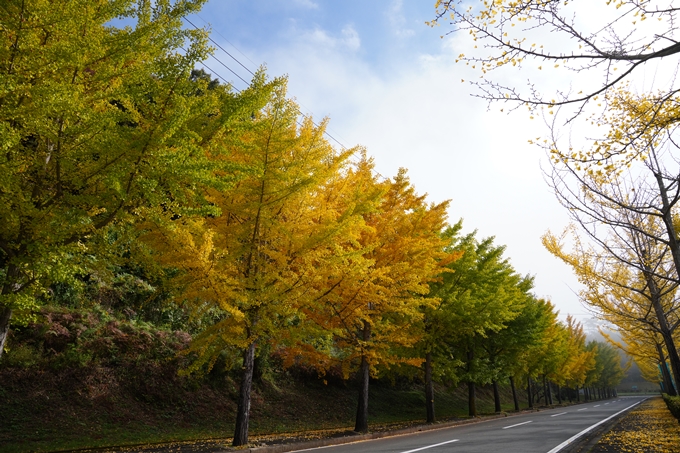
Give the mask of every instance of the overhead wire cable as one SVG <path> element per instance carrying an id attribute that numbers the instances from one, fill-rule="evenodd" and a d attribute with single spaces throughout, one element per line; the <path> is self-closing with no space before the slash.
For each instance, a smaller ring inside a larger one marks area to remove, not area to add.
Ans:
<path id="1" fill-rule="evenodd" d="M 212 58 L 222 65 L 223 66 L 233 74 L 247 85 L 247 87 L 251 83 L 247 81 L 218 58 L 213 54 L 215 53 L 211 53 Z"/>
<path id="2" fill-rule="evenodd" d="M 235 57 L 221 46 L 221 45 L 208 35 L 208 39 L 253 76 L 256 75 L 251 70 Z M 215 55 L 213 51 L 209 55 L 247 85 L 251 84 L 243 78 L 218 58 Z M 242 91 L 237 89 L 234 85 L 202 62 L 201 64 L 235 89 L 240 93 Z M 348 148 L 325 129 L 323 133 L 340 146 L 344 150 Z M 315 126 L 319 127 L 318 123 L 314 121 L 313 117 L 302 112 L 298 106 L 298 112 L 304 119 L 310 119 Z M 182 16 L 186 21 L 197 30 L 201 29 L 193 23 L 186 16 Z M 200 19 L 207 23 L 204 19 Z M 241 54 L 245 55 L 239 50 Z M 220 34 L 225 39 L 224 37 Z"/>
<path id="3" fill-rule="evenodd" d="M 216 76 L 235 90 L 240 94 L 242 90 L 239 89 L 233 85 L 233 83 L 225 78 L 216 71 L 212 69 L 202 61 L 197 62 L 199 63 L 207 69 L 214 75 Z M 180 48 L 186 52 L 188 51 L 184 48 L 185 47 L 180 46 Z M 217 61 L 221 63 L 221 61 L 215 57 L 213 55 L 213 58 Z M 233 71 L 227 67 L 227 69 L 229 69 L 233 74 Z M 227 66 L 222 63 L 225 67 Z"/>
<path id="4" fill-rule="evenodd" d="M 200 62 L 201 66 L 202 65 L 212 73 L 215 75 L 239 93 L 241 93 L 242 90 L 241 90 L 234 86 L 232 82 L 226 79 L 217 72 L 212 69 L 204 63 Z"/>
<path id="5" fill-rule="evenodd" d="M 235 61 L 242 67 L 252 75 L 254 76 L 255 74 L 235 57 L 225 49 L 217 42 L 212 38 L 213 37 L 208 36 L 208 39 L 220 49 Z M 186 17 L 183 18 L 196 29 L 198 29 L 198 27 Z M 242 79 L 240 80 L 243 80 L 240 76 L 236 76 Z"/>
<path id="6" fill-rule="evenodd" d="M 228 43 L 239 53 L 246 59 L 254 66 L 258 65 L 250 59 L 246 54 L 236 47 L 233 43 L 217 30 L 213 31 L 218 34 L 221 37 Z M 198 13 L 195 13 L 196 16 L 203 21 L 206 25 L 210 26 L 210 23 L 201 17 Z"/>

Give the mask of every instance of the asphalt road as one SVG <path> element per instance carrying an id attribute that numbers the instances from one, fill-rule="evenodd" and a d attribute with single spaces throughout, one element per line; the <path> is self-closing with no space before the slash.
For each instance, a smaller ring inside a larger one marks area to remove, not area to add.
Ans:
<path id="1" fill-rule="evenodd" d="M 584 435 L 602 424 L 642 402 L 646 397 L 622 397 L 615 399 L 586 403 L 567 407 L 530 413 L 471 424 L 420 433 L 340 445 L 309 449 L 300 451 L 327 453 L 358 453 L 362 452 L 389 453 L 496 453 L 550 453 L 565 452 Z"/>

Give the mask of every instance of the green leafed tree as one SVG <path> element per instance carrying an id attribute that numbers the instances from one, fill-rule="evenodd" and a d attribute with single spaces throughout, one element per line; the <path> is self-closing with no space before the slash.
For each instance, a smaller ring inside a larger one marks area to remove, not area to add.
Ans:
<path id="1" fill-rule="evenodd" d="M 0 355 L 3 349 L 11 322 L 24 323 L 46 295 L 46 288 L 56 282 L 69 282 L 75 274 L 84 272 L 79 256 L 97 254 L 88 238 L 121 220 L 132 222 L 144 215 L 145 210 L 162 207 L 179 215 L 188 205 L 195 209 L 203 205 L 201 185 L 218 182 L 215 169 L 224 163 L 207 156 L 223 152 L 210 144 L 213 137 L 226 133 L 228 123 L 238 115 L 249 117 L 253 108 L 244 106 L 258 96 L 235 96 L 226 86 L 216 87 L 201 77 L 192 77 L 193 66 L 207 56 L 206 35 L 203 30 L 183 30 L 181 16 L 196 12 L 204 1 L 84 0 L 57 2 L 42 0 L 7 0 L 0 9 L 0 219 Z"/>
<path id="2" fill-rule="evenodd" d="M 493 237 L 478 241 L 475 232 L 465 235 L 460 234 L 462 221 L 447 230 L 444 235 L 449 241 L 447 251 L 463 255 L 447 266 L 451 272 L 444 273 L 438 282 L 432 284 L 432 296 L 437 297 L 437 305 L 425 308 L 425 334 L 422 344 L 425 355 L 425 374 L 430 377 L 426 383 L 426 393 L 428 420 L 434 421 L 434 408 L 431 379 L 445 376 L 467 382 L 469 389 L 469 407 L 471 415 L 476 415 L 475 385 L 490 382 L 494 379 L 487 366 L 487 359 L 483 357 L 480 342 L 493 332 L 497 332 L 503 329 L 520 314 L 532 284 L 531 278 L 519 276 L 503 254 L 505 247 L 493 245 Z"/>

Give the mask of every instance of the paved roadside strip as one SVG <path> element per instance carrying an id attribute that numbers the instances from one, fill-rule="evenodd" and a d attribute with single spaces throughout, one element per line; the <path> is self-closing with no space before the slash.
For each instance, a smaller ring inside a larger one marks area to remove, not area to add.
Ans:
<path id="1" fill-rule="evenodd" d="M 617 424 L 620 419 L 630 413 L 633 409 L 648 400 L 644 399 L 627 407 L 605 419 L 580 432 L 548 452 L 549 453 L 572 453 L 589 452 L 594 444 L 598 442 L 602 435 L 608 432 L 611 428 Z M 600 405 L 596 405 L 595 407 L 600 407 Z"/>
<path id="2" fill-rule="evenodd" d="M 355 434 L 339 437 L 318 439 L 294 443 L 271 445 L 239 449 L 238 452 L 261 453 L 283 453 L 309 450 L 318 448 L 397 436 L 442 429 L 487 421 L 535 412 L 555 409 L 555 407 L 543 407 L 529 411 L 487 416 L 479 418 L 440 423 L 432 425 L 420 425 L 392 431 L 377 432 L 364 434 Z M 598 429 L 589 430 L 588 436 L 582 436 L 559 449 L 560 453 L 570 453 L 580 451 L 575 448 L 587 442 L 592 436 L 591 431 L 598 433 L 604 433 L 606 427 L 610 427 L 615 422 L 616 416 L 611 419 L 597 426 Z M 503 430 L 518 427 L 531 422 L 515 424 L 510 423 Z M 226 453 L 234 450 L 229 449 L 222 452 Z M 564 412 L 554 415 L 557 416 L 565 414 Z"/>
<path id="3" fill-rule="evenodd" d="M 379 431 L 363 434 L 347 431 L 343 434 L 307 440 L 286 440 L 283 436 L 280 440 L 273 436 L 264 436 L 274 444 L 248 447 L 226 447 L 221 441 L 191 442 L 176 442 L 164 444 L 148 445 L 134 445 L 123 447 L 109 447 L 71 451 L 65 451 L 60 453 L 235 453 L 283 453 L 352 443 L 444 429 L 456 426 L 467 425 L 551 409 L 547 407 L 530 410 L 524 410 L 518 413 L 512 413 L 483 416 L 472 419 L 457 420 L 429 425 L 415 425 L 399 429 Z M 251 436 L 254 443 L 258 442 L 257 436 Z"/>
<path id="4" fill-rule="evenodd" d="M 469 424 L 481 422 L 528 413 L 526 410 L 516 414 L 512 413 L 486 416 L 478 418 L 445 422 L 429 425 L 418 425 L 397 430 L 376 432 L 363 434 L 351 434 L 341 437 L 325 438 L 306 441 L 295 443 L 272 445 L 236 450 L 240 452 L 257 453 L 284 453 L 296 451 L 304 451 L 310 449 L 316 448 L 384 438 L 442 429 Z M 224 453 L 235 451 L 231 450 L 224 450 Z M 543 410 L 544 408 L 533 410 L 536 411 Z"/>
<path id="5" fill-rule="evenodd" d="M 680 453 L 680 428 L 677 420 L 673 417 L 660 397 L 651 397 L 630 410 L 602 424 L 588 433 L 568 448 L 559 453 L 619 453 L 623 451 L 634 453 L 646 453 L 657 452 Z"/>
<path id="6" fill-rule="evenodd" d="M 186 442 L 89 450 L 93 453 L 216 453 L 238 452 L 259 453 L 284 453 L 334 447 L 334 451 L 351 452 L 369 451 L 360 442 L 376 440 L 372 447 L 375 451 L 410 453 L 436 451 L 463 451 L 481 453 L 500 450 L 517 453 L 535 452 L 542 453 L 587 453 L 618 421 L 637 409 L 642 398 L 627 400 L 616 399 L 604 404 L 609 410 L 586 403 L 591 410 L 583 412 L 576 406 L 548 407 L 514 413 L 493 415 L 471 419 L 450 421 L 429 425 L 414 425 L 388 431 L 379 431 L 363 434 L 346 431 L 306 433 L 305 436 L 327 436 L 319 438 L 298 436 L 253 436 L 251 446 L 234 448 L 226 445 L 229 439 L 214 439 L 201 442 Z M 597 452 L 632 451 L 638 450 L 597 450 Z M 667 449 L 663 452 L 680 452 L 680 450 Z M 549 438 L 537 435 L 544 431 Z M 453 432 L 446 429 L 461 427 Z M 645 452 L 654 450 L 640 450 Z"/>
<path id="7" fill-rule="evenodd" d="M 595 438 L 588 449 L 584 449 L 583 452 L 594 453 L 620 452 L 624 451 L 634 453 L 667 452 L 680 452 L 680 427 L 676 418 L 671 414 L 663 400 L 659 396 L 648 400 L 618 419 L 608 430 Z"/>

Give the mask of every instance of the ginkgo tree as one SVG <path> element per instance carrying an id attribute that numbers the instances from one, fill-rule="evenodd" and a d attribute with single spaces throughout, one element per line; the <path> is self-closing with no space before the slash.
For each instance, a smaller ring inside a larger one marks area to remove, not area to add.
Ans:
<path id="1" fill-rule="evenodd" d="M 663 391 L 673 396 L 677 396 L 677 390 L 669 370 L 666 353 L 663 340 L 658 333 L 625 319 L 619 321 L 627 324 L 622 327 L 613 327 L 619 338 L 615 338 L 610 333 L 605 331 L 601 332 L 609 344 L 621 350 L 637 364 L 640 369 L 643 378 L 651 382 L 657 383 L 661 382 Z"/>
<path id="2" fill-rule="evenodd" d="M 584 332 L 582 324 L 576 321 L 573 317 L 569 315 L 566 320 L 567 339 L 566 340 L 566 354 L 561 362 L 558 366 L 557 372 L 551 377 L 553 381 L 561 385 L 564 385 L 575 390 L 577 395 L 577 399 L 579 399 L 579 389 L 585 382 L 587 373 L 595 364 L 595 355 L 590 351 L 586 350 L 586 336 Z"/>
<path id="3" fill-rule="evenodd" d="M 161 252 L 162 261 L 181 270 L 184 289 L 182 296 L 195 317 L 210 313 L 215 320 L 194 337 L 188 351 L 198 355 L 188 371 L 212 367 L 219 356 L 230 350 L 242 357 L 240 389 L 233 446 L 247 445 L 254 364 L 258 347 L 275 341 L 294 324 L 301 322 L 300 310 L 320 297 L 327 288 L 318 284 L 327 271 L 325 266 L 335 243 L 342 243 L 361 218 L 356 203 L 337 204 L 323 203 L 324 187 L 332 181 L 347 163 L 354 150 L 337 151 L 324 139 L 325 121 L 318 126 L 308 117 L 298 125 L 299 107 L 286 97 L 285 80 L 279 80 L 267 104 L 238 132 L 222 136 L 220 143 L 228 152 L 227 156 L 235 171 L 242 171 L 233 187 L 208 190 L 206 197 L 219 212 L 213 215 L 180 217 L 177 221 L 149 226 L 148 240 Z"/>
<path id="4" fill-rule="evenodd" d="M 551 319 L 548 315 L 551 305 L 529 293 L 526 292 L 521 311 L 517 317 L 507 323 L 505 327 L 498 331 L 492 331 L 479 340 L 482 352 L 487 360 L 494 392 L 494 401 L 496 413 L 501 411 L 501 404 L 498 384 L 506 379 L 510 382 L 515 410 L 520 410 L 515 377 L 525 375 L 528 356 L 542 341 Z M 525 278 L 523 284 L 527 285 L 530 281 Z"/>
<path id="5" fill-rule="evenodd" d="M 416 344 L 422 334 L 419 326 L 423 316 L 421 307 L 435 302 L 429 295 L 429 283 L 444 271 L 444 266 L 450 258 L 444 250 L 445 243 L 440 234 L 445 227 L 447 202 L 428 204 L 424 195 L 418 195 L 403 169 L 392 179 L 381 180 L 373 170 L 372 161 L 363 159 L 355 175 L 357 187 L 368 193 L 376 192 L 381 194 L 373 210 L 363 214 L 365 225 L 353 246 L 340 251 L 344 264 L 335 268 L 328 276 L 327 286 L 332 287 L 317 304 L 311 305 L 304 311 L 306 317 L 329 335 L 334 347 L 332 362 L 340 364 L 346 377 L 356 370 L 359 383 L 359 390 L 355 430 L 361 432 L 368 430 L 369 379 L 381 369 L 397 364 L 420 365 L 421 359 L 403 354 L 404 350 Z"/>
<path id="6" fill-rule="evenodd" d="M 672 370 L 676 381 L 680 375 L 680 364 L 674 334 L 680 324 L 678 316 L 677 275 L 673 262 L 665 245 L 642 235 L 639 230 L 603 239 L 599 248 L 581 243 L 579 236 L 573 236 L 574 251 L 570 253 L 565 251 L 561 238 L 548 234 L 543 239 L 548 250 L 571 267 L 585 288 L 580 293 L 581 298 L 603 318 L 622 328 L 648 329 L 657 332 L 663 339 L 668 352 Z M 639 222 L 640 230 L 651 228 L 647 222 Z"/>
<path id="7" fill-rule="evenodd" d="M 600 371 L 596 381 L 598 395 L 600 399 L 607 398 L 614 396 L 615 388 L 621 381 L 625 374 L 625 370 L 621 364 L 621 357 L 615 348 L 608 344 L 601 342 L 597 342 L 597 349 L 595 359 L 596 365 Z"/>
<path id="8" fill-rule="evenodd" d="M 450 272 L 444 273 L 438 281 L 432 283 L 432 295 L 438 299 L 435 305 L 426 309 L 425 335 L 422 346 L 425 353 L 426 376 L 453 376 L 468 383 L 470 416 L 476 415 L 475 384 L 482 384 L 496 380 L 495 372 L 481 366 L 480 354 L 484 354 L 481 345 L 485 338 L 507 327 L 508 323 L 520 315 L 533 283 L 531 278 L 518 275 L 503 254 L 506 247 L 493 245 L 493 237 L 478 241 L 475 232 L 465 235 L 461 235 L 462 220 L 443 233 L 448 242 L 447 251 L 452 254 L 457 253 L 463 255 L 447 266 Z M 434 416 L 434 405 L 431 387 L 433 383 L 428 379 L 426 386 L 428 419 Z"/>
<path id="9" fill-rule="evenodd" d="M 677 69 L 680 46 L 677 42 L 677 24 L 674 19 L 679 9 L 671 3 L 658 0 L 605 0 L 598 2 L 587 0 L 479 0 L 472 1 L 451 0 L 436 0 L 435 5 L 435 18 L 429 25 L 447 25 L 446 34 L 466 33 L 471 39 L 471 50 L 458 54 L 458 61 L 463 62 L 480 72 L 481 81 L 473 82 L 480 90 L 480 96 L 491 101 L 511 102 L 517 106 L 526 105 L 531 108 L 541 104 L 550 107 L 574 103 L 576 116 L 585 111 L 586 106 L 596 104 L 612 89 L 618 89 L 647 66 L 666 67 L 671 74 Z M 676 102 L 677 82 L 673 81 L 657 93 L 647 92 L 643 94 L 658 106 Z M 530 76 L 525 88 L 507 82 L 507 74 L 521 69 Z M 541 90 L 541 82 L 546 82 L 550 83 L 565 79 L 565 86 L 550 86 L 547 93 Z M 541 71 L 550 72 L 542 77 Z"/>
<path id="10" fill-rule="evenodd" d="M 206 79 L 192 77 L 192 69 L 209 53 L 204 30 L 183 30 L 181 17 L 199 10 L 203 0 L 159 1 L 111 0 L 80 0 L 57 3 L 45 0 L 7 0 L 0 9 L 0 148 L 0 351 L 1 355 L 12 318 L 18 323 L 27 321 L 54 282 L 74 280 L 73 275 L 86 272 L 80 257 L 96 255 L 87 238 L 122 219 L 132 223 L 141 217 L 143 210 L 164 205 L 180 211 L 186 206 L 207 206 L 199 186 L 211 183 L 212 174 L 225 160 L 208 159 L 207 149 L 211 136 L 226 131 L 229 121 L 239 122 L 257 109 L 257 83 L 249 91 L 250 99 L 241 98 L 224 85 L 209 89 Z M 219 154 L 220 148 L 213 148 L 210 153 Z"/>
<path id="11" fill-rule="evenodd" d="M 534 297 L 529 297 L 519 316 L 510 322 L 506 328 L 498 333 L 507 338 L 508 347 L 504 353 L 510 356 L 503 359 L 508 363 L 507 372 L 511 388 L 515 410 L 519 411 L 520 409 L 517 385 L 529 375 L 530 367 L 536 352 L 536 347 L 540 345 L 544 337 L 546 331 L 554 320 L 553 314 L 554 306 L 547 300 Z M 534 403 L 528 398 L 529 407 Z"/>
<path id="12" fill-rule="evenodd" d="M 558 314 L 553 303 L 549 300 L 539 299 L 534 309 L 537 310 L 538 323 L 537 340 L 528 345 L 523 350 L 515 370 L 516 376 L 521 376 L 526 380 L 527 388 L 527 396 L 529 407 L 533 407 L 535 397 L 537 396 L 535 379 L 545 374 L 556 361 L 556 356 L 553 352 L 561 353 L 561 342 L 563 338 L 563 328 L 559 325 Z"/>

